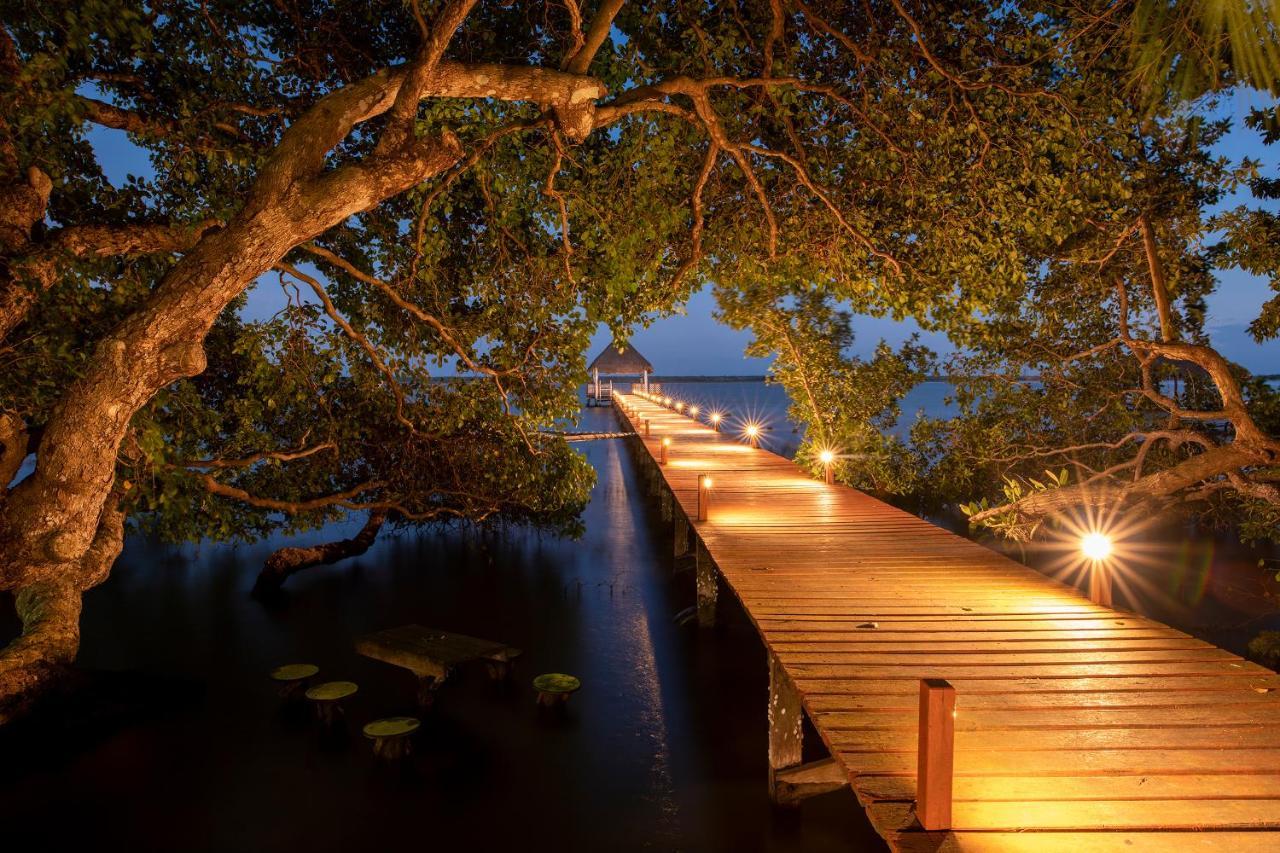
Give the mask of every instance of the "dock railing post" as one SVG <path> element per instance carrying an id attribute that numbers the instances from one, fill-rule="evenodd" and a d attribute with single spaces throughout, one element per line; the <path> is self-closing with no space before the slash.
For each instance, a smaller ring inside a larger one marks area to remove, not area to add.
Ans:
<path id="1" fill-rule="evenodd" d="M 1102 561 L 1094 561 L 1090 567 L 1088 593 L 1090 600 L 1096 604 L 1108 607 L 1112 607 L 1112 586 L 1110 574 Z"/>
<path id="2" fill-rule="evenodd" d="M 710 499 L 710 490 L 712 481 L 710 475 L 705 473 L 698 476 L 697 511 L 697 521 L 704 522 L 708 520 Z"/>
<path id="3" fill-rule="evenodd" d="M 920 680 L 917 792 L 916 814 L 921 826 L 929 832 L 952 829 L 952 806 L 954 759 L 955 690 L 946 680 L 928 678 Z"/>
<path id="4" fill-rule="evenodd" d="M 664 437 L 661 442 L 660 447 L 659 464 L 664 466 L 668 464 L 669 458 L 669 449 L 671 442 L 670 437 Z"/>
<path id="5" fill-rule="evenodd" d="M 643 430 L 643 434 L 646 438 L 651 437 L 650 421 L 647 417 L 642 419 Z"/>

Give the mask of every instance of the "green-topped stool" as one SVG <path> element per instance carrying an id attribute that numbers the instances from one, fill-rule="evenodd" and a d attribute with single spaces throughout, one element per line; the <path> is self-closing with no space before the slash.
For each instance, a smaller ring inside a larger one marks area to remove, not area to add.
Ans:
<path id="1" fill-rule="evenodd" d="M 363 735 L 373 741 L 373 752 L 376 757 L 386 760 L 397 760 L 405 757 L 411 752 L 411 735 L 420 727 L 420 722 L 417 718 L 400 716 L 385 718 L 373 721 L 363 727 Z"/>
<path id="2" fill-rule="evenodd" d="M 538 691 L 537 702 L 539 706 L 551 708 L 563 705 L 571 694 L 577 691 L 581 686 L 580 680 L 575 676 L 559 673 L 549 673 L 540 675 L 533 680 L 533 686 Z"/>
<path id="3" fill-rule="evenodd" d="M 344 713 L 340 703 L 344 699 L 358 692 L 358 687 L 355 683 L 348 681 L 333 681 L 316 685 L 307 689 L 305 693 L 306 698 L 315 703 L 316 713 L 321 722 L 327 726 L 335 723 Z"/>
<path id="4" fill-rule="evenodd" d="M 319 668 L 312 664 L 291 664 L 278 667 L 270 673 L 271 679 L 277 683 L 281 699 L 288 701 L 299 699 L 308 686 L 310 679 L 319 673 Z"/>

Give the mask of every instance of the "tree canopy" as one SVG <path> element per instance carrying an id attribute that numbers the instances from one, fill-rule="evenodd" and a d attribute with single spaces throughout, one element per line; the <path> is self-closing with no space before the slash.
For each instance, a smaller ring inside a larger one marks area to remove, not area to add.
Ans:
<path id="1" fill-rule="evenodd" d="M 1032 328 L 1053 328 L 1055 353 L 1068 336 L 1136 354 L 1143 382 L 1154 358 L 1213 359 L 1145 344 L 1152 316 L 1193 329 L 1194 311 L 1176 321 L 1161 299 L 1192 307 L 1208 285 L 1189 253 L 1198 194 L 1224 179 L 1199 153 L 1212 130 L 1176 111 L 1189 96 L 1254 80 L 1272 66 L 1270 12 L 1213 19 L 1206 4 L 1177 4 L 1171 20 L 1140 3 L 729 2 L 277 2 L 90 0 L 76 3 L 5 0 L 0 38 L 0 474 L 0 589 L 15 593 L 25 632 L 0 655 L 0 702 L 29 692 L 75 654 L 80 594 L 110 569 L 129 515 L 172 536 L 253 536 L 274 524 L 317 525 L 337 512 L 368 511 L 370 522 L 503 518 L 569 528 L 591 482 L 584 462 L 547 431 L 574 414 L 587 337 L 603 321 L 619 334 L 675 308 L 696 288 L 715 283 L 727 321 L 757 330 L 816 436 L 878 460 L 841 473 L 885 486 L 898 448 L 872 430 L 926 363 L 918 347 L 851 363 L 844 310 L 915 318 L 1007 369 L 1031 363 L 1008 343 Z M 113 186 L 92 141 L 104 129 L 123 134 L 150 157 L 153 173 Z M 1233 474 L 1259 488 L 1276 452 L 1263 425 L 1242 445 L 1241 419 L 1229 418 L 1235 430 Z M 1164 287 L 1113 286 L 1141 266 L 1131 240 L 1155 234 Z M 283 287 L 287 305 L 270 319 L 248 319 L 240 309 L 251 288 Z M 1264 245 L 1242 236 L 1230 248 L 1245 264 L 1269 265 Z M 1180 41 L 1190 18 L 1204 24 L 1193 44 Z M 1117 300 L 1136 312 L 1127 326 L 1116 327 Z M 1189 75 L 1192 48 L 1213 72 Z M 1240 43 L 1263 45 L 1245 64 Z M 25 459 L 34 471 L 8 487 Z"/>

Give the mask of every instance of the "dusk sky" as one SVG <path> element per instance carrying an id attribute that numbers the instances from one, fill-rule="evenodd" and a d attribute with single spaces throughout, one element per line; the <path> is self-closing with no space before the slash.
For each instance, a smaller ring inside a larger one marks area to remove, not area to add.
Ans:
<path id="1" fill-rule="evenodd" d="M 677 375 L 746 375 L 766 373 L 770 360 L 747 358 L 742 354 L 751 336 L 731 329 L 714 320 L 715 300 L 708 288 L 692 297 L 683 314 L 659 319 L 648 328 L 635 330 L 631 343 L 653 363 L 658 374 Z M 1209 301 L 1209 323 L 1213 342 L 1224 356 L 1257 373 L 1280 373 L 1280 340 L 1256 344 L 1245 331 L 1265 300 L 1275 295 L 1265 279 L 1232 269 L 1219 274 L 1220 288 Z M 1259 93 L 1241 93 L 1221 104 L 1220 114 L 1234 116 L 1233 131 L 1217 146 L 1223 155 L 1234 160 L 1246 155 L 1263 160 L 1265 173 L 1278 176 L 1276 151 L 1266 151 L 1258 134 L 1244 127 L 1240 121 L 1251 106 L 1263 102 Z M 144 154 L 127 141 L 124 132 L 96 127 L 89 133 L 104 165 L 108 179 L 119 187 L 131 173 L 145 178 L 153 172 Z M 914 324 L 869 317 L 856 317 L 853 325 L 857 338 L 854 351 L 862 356 L 872 351 L 881 338 L 895 345 L 917 330 Z M 265 318 L 284 304 L 272 276 L 249 293 L 248 316 Z M 941 335 L 922 335 L 922 341 L 941 354 L 951 349 Z M 603 325 L 594 338 L 588 360 L 607 344 L 611 335 Z M 1223 204 L 1227 208 L 1248 198 L 1244 194 Z"/>

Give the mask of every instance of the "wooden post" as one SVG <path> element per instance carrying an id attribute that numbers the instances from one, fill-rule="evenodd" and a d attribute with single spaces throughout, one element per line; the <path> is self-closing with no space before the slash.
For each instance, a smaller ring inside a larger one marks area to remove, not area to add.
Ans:
<path id="1" fill-rule="evenodd" d="M 1108 607 L 1112 607 L 1112 584 L 1110 574 L 1103 561 L 1094 561 L 1090 568 L 1088 593 L 1090 600 L 1097 604 Z"/>
<path id="2" fill-rule="evenodd" d="M 769 739 L 768 751 L 770 796 L 773 801 L 780 804 L 777 781 L 778 772 L 800 764 L 802 759 L 802 709 L 799 695 L 776 655 L 769 653 L 769 688 L 768 717 Z"/>
<path id="3" fill-rule="evenodd" d="M 715 623 L 717 596 L 718 592 L 714 567 L 703 543 L 699 540 L 695 553 L 696 564 L 695 577 L 698 621 L 701 627 L 712 627 Z"/>
<path id="4" fill-rule="evenodd" d="M 697 509 L 697 521 L 704 522 L 708 520 L 710 499 L 711 476 L 707 474 L 700 474 L 698 478 Z"/>
<path id="5" fill-rule="evenodd" d="M 689 525 L 687 520 L 682 513 L 676 513 L 674 521 L 674 556 L 678 557 L 688 552 L 689 548 Z"/>
<path id="6" fill-rule="evenodd" d="M 917 790 L 916 813 L 922 827 L 928 831 L 948 830 L 952 828 L 952 800 L 954 761 L 955 690 L 947 681 L 940 679 L 921 679 L 920 686 Z"/>
<path id="7" fill-rule="evenodd" d="M 834 473 L 833 466 L 829 464 L 825 466 L 824 478 L 827 485 L 834 485 Z"/>
<path id="8" fill-rule="evenodd" d="M 643 431 L 643 435 L 647 438 L 651 437 L 651 432 L 650 421 L 647 417 L 642 419 Z"/>
<path id="9" fill-rule="evenodd" d="M 660 444 L 659 465 L 667 466 L 669 459 L 669 449 L 671 442 L 670 437 L 664 437 Z"/>

